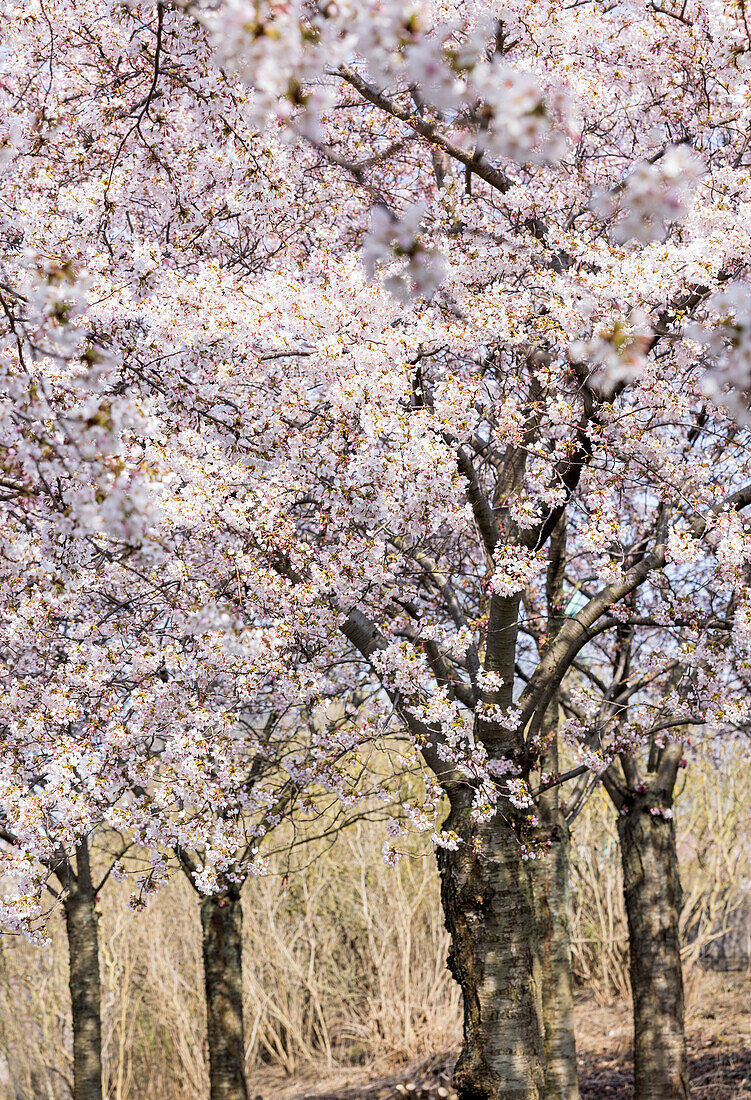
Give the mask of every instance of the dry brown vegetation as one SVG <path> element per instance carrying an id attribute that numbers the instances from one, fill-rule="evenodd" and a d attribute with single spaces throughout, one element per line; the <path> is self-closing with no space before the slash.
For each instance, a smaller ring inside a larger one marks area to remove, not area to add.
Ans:
<path id="1" fill-rule="evenodd" d="M 451 1095 L 449 1068 L 461 1034 L 459 994 L 444 965 L 449 941 L 442 922 L 435 864 L 430 845 L 415 838 L 395 871 L 381 862 L 382 825 L 362 821 L 298 875 L 251 879 L 244 892 L 245 976 L 244 1003 L 250 1095 L 272 1100 L 309 1095 L 360 1098 Z M 709 971 L 701 961 L 713 952 L 737 967 L 748 963 L 750 857 L 748 849 L 750 766 L 738 758 L 722 761 L 722 784 L 714 768 L 692 767 L 679 804 L 678 819 L 685 901 L 683 915 L 690 1051 L 695 1100 L 729 1100 L 751 1095 L 751 980 L 747 972 Z M 200 930 L 196 896 L 179 874 L 139 915 L 127 908 L 130 885 L 109 881 L 101 899 L 101 964 L 104 994 L 104 1069 L 108 1100 L 202 1100 L 208 1093 Z M 623 1100 L 630 1095 L 630 1030 L 626 931 L 615 830 L 610 807 L 596 796 L 576 824 L 573 849 L 574 963 L 578 989 L 577 1026 L 584 1100 Z M 37 948 L 15 937 L 0 938 L 0 1100 L 63 1100 L 70 1095 L 71 1067 L 66 948 L 61 919 L 51 918 L 51 944 Z"/>

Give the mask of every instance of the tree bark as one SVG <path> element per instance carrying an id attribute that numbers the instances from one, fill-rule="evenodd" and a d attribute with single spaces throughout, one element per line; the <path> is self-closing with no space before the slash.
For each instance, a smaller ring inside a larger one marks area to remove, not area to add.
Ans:
<path id="1" fill-rule="evenodd" d="M 573 1013 L 573 987 L 571 971 L 569 867 L 570 837 L 568 825 L 561 807 L 560 788 L 555 786 L 537 796 L 537 811 L 541 839 L 549 845 L 548 853 L 530 864 L 537 926 L 537 939 L 542 987 L 545 1069 L 544 1100 L 579 1100 L 578 1072 Z M 564 513 L 551 534 L 546 579 L 547 633 L 553 639 L 563 626 L 566 534 L 566 518 Z M 556 694 L 543 716 L 541 734 L 545 749 L 541 764 L 541 773 L 556 775 L 559 771 L 559 702 Z"/>
<path id="2" fill-rule="evenodd" d="M 242 909 L 239 890 L 231 889 L 220 895 L 206 897 L 201 904 L 201 918 L 203 937 L 203 952 L 210 1073 L 210 1100 L 250 1100 L 244 1069 L 245 1052 L 242 1000 Z"/>
<path id="3" fill-rule="evenodd" d="M 98 939 L 98 922 L 95 891 L 92 882 L 88 844 L 84 840 L 76 851 L 76 875 L 70 875 L 66 884 L 67 892 L 63 901 L 69 952 L 69 979 L 73 1032 L 73 1100 L 102 1100 L 101 1025 L 101 1002 Z"/>
<path id="4" fill-rule="evenodd" d="M 689 1090 L 684 1024 L 684 1001 L 678 921 L 681 895 L 673 820 L 651 813 L 645 797 L 635 800 L 618 819 L 630 944 L 630 969 L 634 1016 L 635 1100 L 688 1100 Z"/>
<path id="5" fill-rule="evenodd" d="M 573 1013 L 573 989 L 571 971 L 569 865 L 570 840 L 568 827 L 557 805 L 557 798 L 548 800 L 543 795 L 539 807 L 541 826 L 550 844 L 549 853 L 532 862 L 530 869 L 532 878 L 540 957 L 544 1035 L 545 1075 L 544 1100 L 579 1100 L 578 1073 Z"/>
<path id="6" fill-rule="evenodd" d="M 543 1100 L 543 1032 L 538 964 L 531 946 L 534 939 L 534 912 L 530 880 L 515 832 L 507 822 L 514 807 L 503 806 L 491 822 L 477 823 L 471 818 L 469 796 L 456 793 L 444 829 L 454 831 L 463 839 L 457 850 L 442 850 L 439 855 L 443 909 L 452 944 L 447 962 L 462 991 L 464 1002 L 464 1046 L 455 1070 L 455 1085 L 462 1100 Z"/>

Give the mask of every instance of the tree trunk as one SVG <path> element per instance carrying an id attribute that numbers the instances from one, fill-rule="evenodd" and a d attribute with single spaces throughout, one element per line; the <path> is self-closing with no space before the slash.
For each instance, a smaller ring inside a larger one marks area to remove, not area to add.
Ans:
<path id="1" fill-rule="evenodd" d="M 534 899 L 542 990 L 545 1068 L 544 1100 L 579 1100 L 578 1072 L 573 1013 L 573 987 L 571 969 L 569 861 L 570 839 L 568 825 L 561 807 L 559 785 L 539 794 L 537 801 L 540 834 L 549 845 L 548 853 L 530 863 Z M 547 631 L 550 637 L 555 637 L 563 625 L 566 531 L 566 518 L 564 513 L 551 535 L 546 583 L 546 597 L 548 616 Z M 559 771 L 559 704 L 557 694 L 546 709 L 542 724 L 542 742 L 545 749 L 540 772 L 555 776 Z"/>
<path id="2" fill-rule="evenodd" d="M 102 1100 L 101 1029 L 101 1001 L 98 944 L 98 923 L 94 888 L 92 884 L 88 845 L 84 840 L 76 851 L 76 877 L 71 874 L 65 884 L 67 891 L 63 901 L 69 952 L 69 984 L 71 999 L 73 1034 L 73 1100 Z"/>
<path id="3" fill-rule="evenodd" d="M 532 878 L 539 943 L 544 1033 L 545 1073 L 544 1100 L 579 1100 L 578 1073 L 573 1014 L 573 993 L 571 969 L 569 865 L 569 829 L 557 806 L 540 804 L 541 826 L 550 842 L 550 851 L 530 864 Z"/>
<path id="4" fill-rule="evenodd" d="M 206 897 L 201 904 L 201 914 L 208 1042 L 210 1067 L 210 1100 L 248 1100 L 249 1096 L 244 1069 L 245 1052 L 242 1001 L 242 909 L 239 890 L 232 889 L 220 895 Z"/>
<path id="5" fill-rule="evenodd" d="M 673 821 L 651 813 L 646 798 L 638 798 L 619 819 L 619 828 L 630 945 L 630 969 L 634 1014 L 635 1100 L 687 1100 L 689 1093 L 684 1024 L 684 1001 L 678 924 L 681 896 Z"/>
<path id="6" fill-rule="evenodd" d="M 455 793 L 445 829 L 454 831 L 463 839 L 457 850 L 442 850 L 439 855 L 444 915 L 452 942 L 448 962 L 452 974 L 461 986 L 464 1002 L 464 1046 L 456 1068 L 455 1084 L 462 1100 L 543 1100 L 543 1038 L 540 986 L 535 954 L 532 949 L 535 936 L 533 902 L 529 874 L 521 857 L 519 841 L 509 824 L 514 808 L 504 804 L 492 821 L 480 824 L 472 821 L 467 794 Z"/>

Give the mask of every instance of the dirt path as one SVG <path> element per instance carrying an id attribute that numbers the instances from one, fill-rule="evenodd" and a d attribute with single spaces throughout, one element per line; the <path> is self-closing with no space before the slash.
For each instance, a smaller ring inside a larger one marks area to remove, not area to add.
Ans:
<path id="1" fill-rule="evenodd" d="M 700 989 L 689 990 L 687 1024 L 692 1100 L 751 1100 L 751 975 L 711 975 L 704 977 Z M 276 1077 L 257 1081 L 252 1100 L 433 1100 L 455 1100 L 450 1078 L 457 1051 L 452 1049 L 390 1071 L 379 1068 L 344 1070 L 316 1078 L 313 1073 L 298 1081 Z M 629 1005 L 619 1004 L 603 1007 L 582 999 L 575 1007 L 582 1100 L 632 1100 L 633 1083 Z"/>

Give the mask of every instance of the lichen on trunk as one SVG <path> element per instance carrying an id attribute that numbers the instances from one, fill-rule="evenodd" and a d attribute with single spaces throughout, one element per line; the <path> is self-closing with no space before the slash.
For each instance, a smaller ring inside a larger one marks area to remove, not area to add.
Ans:
<path id="1" fill-rule="evenodd" d="M 555 805 L 547 811 L 540 806 L 541 826 L 549 843 L 549 851 L 532 862 L 530 869 L 532 879 L 538 934 L 537 941 L 540 958 L 544 1036 L 545 1081 L 544 1100 L 579 1100 L 579 1088 L 573 1013 L 573 994 L 571 970 L 569 864 L 569 833 L 567 824 Z"/>
<path id="2" fill-rule="evenodd" d="M 464 1046 L 455 1071 L 455 1084 L 462 1100 L 543 1100 L 543 1041 L 540 988 L 537 961 L 531 948 L 534 920 L 531 884 L 515 832 L 504 817 L 506 806 L 489 822 L 479 823 L 473 821 L 467 799 L 457 793 L 445 827 L 455 831 L 463 840 L 457 850 L 441 851 L 439 858 L 445 919 L 452 941 L 448 965 L 462 990 L 464 1001 Z"/>

